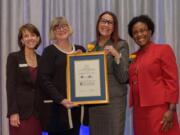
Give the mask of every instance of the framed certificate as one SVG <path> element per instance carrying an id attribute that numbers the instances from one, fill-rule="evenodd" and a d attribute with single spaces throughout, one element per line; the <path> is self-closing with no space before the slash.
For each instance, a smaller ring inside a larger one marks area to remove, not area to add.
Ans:
<path id="1" fill-rule="evenodd" d="M 107 63 L 106 56 L 103 50 L 100 52 L 89 52 L 85 53 L 69 54 L 67 57 L 67 97 L 69 100 L 78 104 L 99 104 L 108 103 L 109 101 L 108 87 L 107 72 Z"/>

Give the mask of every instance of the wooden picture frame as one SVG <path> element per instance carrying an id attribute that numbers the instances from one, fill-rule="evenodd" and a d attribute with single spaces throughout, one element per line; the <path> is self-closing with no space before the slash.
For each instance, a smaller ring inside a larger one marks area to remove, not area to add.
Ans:
<path id="1" fill-rule="evenodd" d="M 84 53 L 68 54 L 67 57 L 67 98 L 71 101 L 78 104 L 101 104 L 108 103 L 109 101 L 108 87 L 107 66 L 107 59 L 104 51 L 100 51 L 98 52 L 90 52 Z"/>

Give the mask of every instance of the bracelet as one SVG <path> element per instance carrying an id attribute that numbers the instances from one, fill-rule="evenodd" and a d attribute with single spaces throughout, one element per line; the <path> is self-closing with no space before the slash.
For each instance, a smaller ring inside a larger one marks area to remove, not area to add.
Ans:
<path id="1" fill-rule="evenodd" d="M 176 112 L 176 107 L 174 108 L 170 108 L 167 110 L 174 112 Z"/>

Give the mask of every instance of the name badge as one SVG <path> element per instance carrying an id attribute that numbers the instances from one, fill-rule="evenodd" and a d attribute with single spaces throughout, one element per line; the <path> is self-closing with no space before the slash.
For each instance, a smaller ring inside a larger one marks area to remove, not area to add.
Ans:
<path id="1" fill-rule="evenodd" d="M 19 67 L 28 67 L 28 65 L 26 64 L 19 64 Z"/>
<path id="2" fill-rule="evenodd" d="M 53 100 L 45 100 L 42 102 L 47 103 L 53 103 Z"/>

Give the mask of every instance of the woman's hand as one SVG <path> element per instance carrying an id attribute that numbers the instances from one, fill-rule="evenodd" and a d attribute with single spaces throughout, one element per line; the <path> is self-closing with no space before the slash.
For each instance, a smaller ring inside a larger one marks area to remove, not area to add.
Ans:
<path id="1" fill-rule="evenodd" d="M 172 129 L 173 123 L 173 111 L 169 110 L 168 110 L 164 113 L 163 118 L 161 122 L 162 126 L 161 130 L 164 132 L 167 132 L 171 127 Z"/>
<path id="2" fill-rule="evenodd" d="M 117 64 L 121 63 L 120 62 L 121 55 L 112 45 L 110 46 L 109 44 L 107 47 L 106 45 L 104 49 L 106 54 L 110 54 L 109 53 L 114 56 L 114 58 Z"/>
<path id="3" fill-rule="evenodd" d="M 111 45 L 108 45 L 104 47 L 104 49 L 107 54 L 110 53 L 115 57 L 118 57 L 119 55 L 119 54 L 115 48 Z"/>
<path id="4" fill-rule="evenodd" d="M 62 105 L 68 109 L 71 108 L 79 106 L 79 105 L 72 102 L 66 99 L 63 99 L 61 103 Z"/>
<path id="5" fill-rule="evenodd" d="M 20 119 L 19 114 L 14 114 L 10 115 L 10 125 L 15 127 L 19 127 L 20 123 Z"/>

